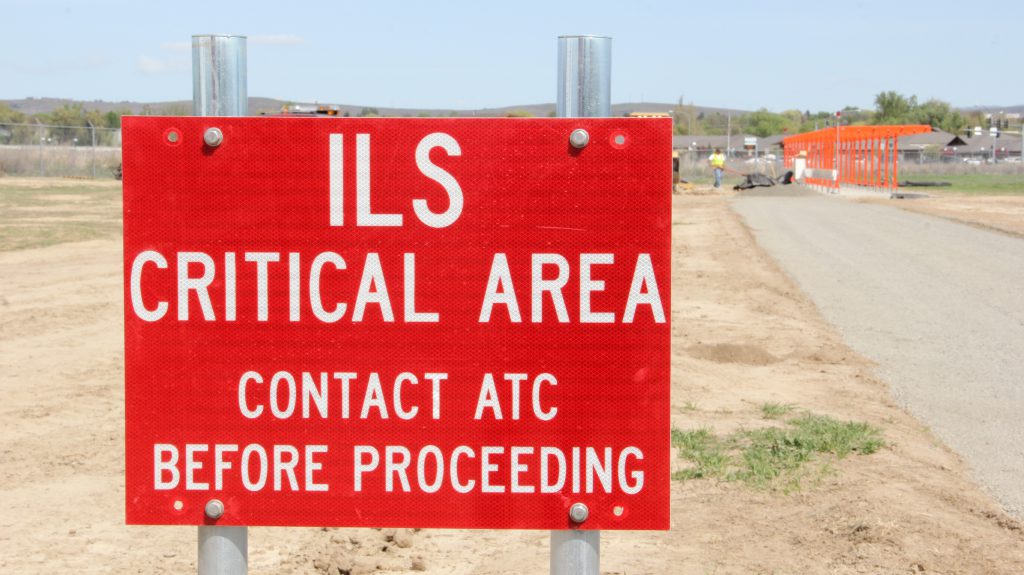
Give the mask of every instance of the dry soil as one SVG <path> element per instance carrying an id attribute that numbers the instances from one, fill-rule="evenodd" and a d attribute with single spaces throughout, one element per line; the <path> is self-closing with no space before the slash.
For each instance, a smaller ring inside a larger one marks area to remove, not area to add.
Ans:
<path id="1" fill-rule="evenodd" d="M 692 194 L 674 196 L 672 420 L 679 430 L 707 427 L 720 433 L 778 423 L 762 419 L 761 406 L 770 401 L 842 419 L 869 422 L 883 429 L 887 447 L 872 455 L 852 455 L 829 464 L 830 471 L 789 492 L 708 480 L 675 481 L 672 488 L 672 530 L 665 532 L 603 532 L 602 571 L 608 573 L 1024 573 L 1024 531 L 971 481 L 962 460 L 895 404 L 885 383 L 873 376 L 872 365 L 849 350 L 831 326 L 760 249 L 729 207 L 727 194 Z M 122 271 L 120 236 L 112 234 L 87 241 L 0 252 L 0 573 L 194 573 L 197 535 L 194 528 L 124 526 Z M 250 573 L 547 573 L 548 532 L 484 531 L 250 528 Z M 949 205 L 942 209 L 987 226 L 983 212 Z M 58 182 L 38 182 L 40 197 L 60 193 Z M 60 217 L 74 217 L 67 209 L 83 198 L 60 197 Z M 110 201 L 110 218 L 119 216 L 120 202 Z"/>

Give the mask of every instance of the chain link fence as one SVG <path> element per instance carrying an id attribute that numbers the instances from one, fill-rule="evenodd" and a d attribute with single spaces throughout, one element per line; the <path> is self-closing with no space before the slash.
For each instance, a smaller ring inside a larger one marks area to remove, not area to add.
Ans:
<path id="1" fill-rule="evenodd" d="M 0 123 L 0 176 L 17 176 L 107 178 L 120 177 L 121 153 L 120 130 L 102 127 L 82 126 L 66 126 L 35 123 Z"/>
<path id="2" fill-rule="evenodd" d="M 760 150 L 755 152 L 744 150 L 735 152 L 727 158 L 726 165 L 728 169 L 726 175 L 729 185 L 733 185 L 733 180 L 740 181 L 745 174 L 762 173 L 777 179 L 785 173 L 781 152 Z M 677 164 L 679 176 L 682 180 L 699 185 L 711 185 L 713 181 L 713 173 L 709 165 L 708 157 L 712 153 L 713 148 L 705 149 L 688 149 L 676 150 L 675 164 Z"/>

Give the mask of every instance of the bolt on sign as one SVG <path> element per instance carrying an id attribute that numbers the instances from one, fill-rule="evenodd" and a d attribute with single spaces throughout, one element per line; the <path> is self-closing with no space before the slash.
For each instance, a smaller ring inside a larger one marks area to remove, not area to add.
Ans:
<path id="1" fill-rule="evenodd" d="M 126 395 L 126 502 L 128 523 L 370 527 L 664 529 L 669 527 L 669 408 L 671 119 L 386 119 L 133 117 L 124 121 L 124 264 Z M 203 508 L 212 498 L 225 503 L 218 520 L 204 518 Z M 590 509 L 583 523 L 574 523 L 567 512 L 577 502 Z M 588 136 L 583 144 L 569 135 L 581 128 Z"/>

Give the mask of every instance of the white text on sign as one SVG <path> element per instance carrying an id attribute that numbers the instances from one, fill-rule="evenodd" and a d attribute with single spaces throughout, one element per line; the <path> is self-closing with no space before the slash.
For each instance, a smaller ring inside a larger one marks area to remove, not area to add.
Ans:
<path id="1" fill-rule="evenodd" d="M 303 298 L 317 321 L 331 324 L 345 318 L 354 323 L 362 322 L 371 307 L 385 323 L 397 322 L 388 282 L 379 254 L 372 252 L 366 254 L 351 311 L 347 302 L 332 293 L 332 301 L 326 305 L 321 288 L 323 273 L 347 273 L 348 263 L 338 252 L 320 252 L 305 269 L 299 252 L 244 252 L 241 259 L 255 268 L 255 285 L 241 286 L 256 293 L 255 319 L 260 322 L 270 321 L 270 279 L 277 274 L 287 275 L 288 322 L 302 322 Z M 219 277 L 214 256 L 204 252 L 177 252 L 173 276 L 176 289 L 177 320 L 190 320 L 190 301 L 198 303 L 204 321 L 233 321 L 238 318 L 238 254 L 229 251 L 217 257 L 223 261 Z M 615 265 L 614 253 L 582 253 L 579 257 L 575 283 L 579 294 L 578 323 L 633 323 L 639 308 L 647 308 L 654 323 L 665 323 L 666 319 L 651 258 L 646 252 L 637 255 L 628 292 L 619 296 L 624 302 L 620 309 L 594 310 L 591 304 L 593 294 L 605 291 L 605 281 L 600 279 L 601 267 Z M 543 302 L 548 298 L 554 306 L 558 323 L 571 323 L 573 318 L 566 306 L 564 294 L 572 274 L 569 259 L 557 253 L 531 253 L 531 275 L 529 285 L 530 323 L 543 323 Z M 489 323 L 499 307 L 511 323 L 524 322 L 515 285 L 523 283 L 512 278 L 507 254 L 500 252 L 494 254 L 481 298 L 479 323 Z M 130 293 L 133 312 L 142 320 L 152 322 L 164 319 L 169 309 L 169 301 L 144 302 L 143 279 L 169 267 L 168 259 L 159 251 L 147 250 L 134 257 L 130 273 Z M 402 323 L 436 323 L 440 321 L 440 312 L 416 310 L 416 253 L 404 253 L 402 266 L 403 278 Z M 224 283 L 224 298 L 218 314 L 209 288 L 216 279 Z M 556 273 L 554 278 L 546 276 L 548 269 Z"/>
<path id="2" fill-rule="evenodd" d="M 449 207 L 444 212 L 433 212 L 424 199 L 413 199 L 412 205 L 416 215 L 422 223 L 430 227 L 441 228 L 449 226 L 456 221 L 462 212 L 463 202 L 462 188 L 451 174 L 430 161 L 430 152 L 435 148 L 441 148 L 450 156 L 461 156 L 461 148 L 453 137 L 444 133 L 433 133 L 424 137 L 417 146 L 415 152 L 416 165 L 422 174 L 441 185 L 448 194 Z M 356 134 L 356 226 L 399 227 L 403 225 L 403 215 L 399 213 L 373 213 L 371 203 L 370 157 L 370 134 Z M 344 134 L 329 134 L 330 158 L 330 226 L 340 226 L 344 225 Z"/>

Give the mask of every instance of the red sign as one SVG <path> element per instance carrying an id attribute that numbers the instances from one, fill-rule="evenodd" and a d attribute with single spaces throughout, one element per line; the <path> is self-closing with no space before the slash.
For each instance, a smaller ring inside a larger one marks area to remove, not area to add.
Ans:
<path id="1" fill-rule="evenodd" d="M 219 498 L 227 509 L 216 524 L 240 525 L 583 529 L 667 529 L 669 525 L 669 409 L 671 120 L 667 119 L 388 119 L 135 117 L 124 120 L 124 227 L 127 523 L 137 524 L 206 524 L 205 502 Z M 575 525 L 567 512 L 577 502 L 589 507 L 587 521 Z M 590 142 L 581 149 L 570 145 L 571 132 L 586 129 Z M 224 136 L 215 148 L 204 143 L 204 133 L 215 126 Z"/>

